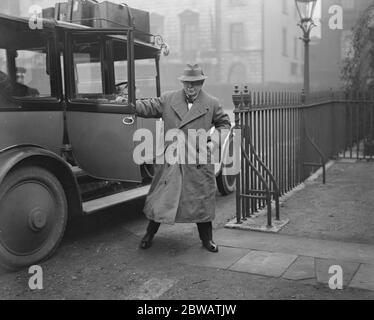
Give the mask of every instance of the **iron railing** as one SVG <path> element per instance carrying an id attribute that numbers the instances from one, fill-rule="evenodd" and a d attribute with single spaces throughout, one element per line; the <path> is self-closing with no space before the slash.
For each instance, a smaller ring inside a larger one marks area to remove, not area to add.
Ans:
<path id="1" fill-rule="evenodd" d="M 290 191 L 303 182 L 318 169 L 322 168 L 324 184 L 326 180 L 326 164 L 329 159 L 339 157 L 346 157 L 358 159 L 374 159 L 374 104 L 373 97 L 365 93 L 323 92 L 313 93 L 305 97 L 304 93 L 250 92 L 246 86 L 242 92 L 236 87 L 233 97 L 236 128 L 242 129 L 241 171 L 237 178 L 237 207 L 236 214 L 238 223 L 250 217 L 259 210 L 267 206 L 268 226 L 272 227 L 271 199 L 275 201 L 275 219 L 280 220 L 279 207 L 279 197 Z"/>

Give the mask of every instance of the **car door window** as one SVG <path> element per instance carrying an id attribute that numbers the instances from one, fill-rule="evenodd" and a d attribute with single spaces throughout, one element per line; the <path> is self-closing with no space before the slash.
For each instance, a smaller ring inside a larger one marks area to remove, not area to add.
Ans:
<path id="1" fill-rule="evenodd" d="M 153 98 L 153 97 L 157 96 L 156 83 L 156 70 L 155 59 L 139 59 L 135 61 L 135 86 L 136 98 L 139 99 Z M 116 61 L 114 65 L 115 65 L 115 81 L 118 86 L 121 90 L 118 91 L 126 92 L 127 86 L 127 61 Z M 122 85 L 122 87 L 119 86 Z"/>
<path id="2" fill-rule="evenodd" d="M 100 44 L 100 39 L 98 36 L 94 37 L 84 37 L 80 36 L 73 39 L 73 54 L 74 82 L 74 93 L 72 98 L 76 100 L 83 100 L 87 101 L 104 99 L 104 91 L 102 75 L 102 60 Z"/>
<path id="3" fill-rule="evenodd" d="M 117 104 L 119 100 L 117 99 L 119 95 L 117 91 L 121 86 L 116 87 L 112 69 L 115 59 L 114 57 L 109 56 L 107 51 L 114 36 L 109 35 L 81 34 L 73 35 L 72 61 L 74 69 L 72 75 L 73 80 L 72 101 L 82 103 L 82 102 L 98 104 Z M 126 46 L 121 41 L 123 52 L 126 52 Z M 123 85 L 127 84 L 126 80 L 120 81 L 125 82 Z"/>
<path id="4" fill-rule="evenodd" d="M 96 59 L 91 53 L 74 53 L 75 74 L 75 78 L 77 91 L 77 97 L 81 96 L 82 97 L 103 97 L 104 93 L 103 90 L 102 75 L 101 62 Z"/>

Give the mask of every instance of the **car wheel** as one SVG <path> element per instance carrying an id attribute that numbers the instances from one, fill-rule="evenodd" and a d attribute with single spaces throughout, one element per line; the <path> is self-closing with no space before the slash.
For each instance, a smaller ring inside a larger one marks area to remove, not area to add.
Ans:
<path id="1" fill-rule="evenodd" d="M 223 174 L 223 165 L 224 167 L 226 162 L 227 163 L 229 162 L 227 161 L 223 161 L 219 175 L 216 177 L 217 187 L 220 193 L 225 196 L 230 194 L 234 192 L 236 185 L 236 175 L 227 175 Z M 225 149 L 223 155 L 223 159 L 225 160 L 228 156 L 233 154 L 233 140 L 234 139 L 230 138 L 230 142 L 228 148 Z"/>
<path id="2" fill-rule="evenodd" d="M 5 178 L 0 187 L 0 263 L 8 269 L 16 269 L 32 265 L 48 258 L 55 250 L 58 246 L 63 236 L 66 227 L 68 215 L 68 207 L 64 189 L 56 177 L 48 171 L 42 168 L 29 166 L 18 168 L 10 172 Z"/>

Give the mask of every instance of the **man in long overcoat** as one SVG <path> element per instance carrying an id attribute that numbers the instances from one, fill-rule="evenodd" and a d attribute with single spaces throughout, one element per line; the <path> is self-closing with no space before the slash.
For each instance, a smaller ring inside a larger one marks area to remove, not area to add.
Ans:
<path id="1" fill-rule="evenodd" d="M 211 252 L 218 252 L 218 247 L 212 240 L 212 222 L 215 217 L 215 204 L 216 184 L 214 166 L 210 161 L 213 149 L 220 147 L 210 141 L 207 144 L 209 150 L 205 150 L 207 156 L 206 162 L 197 160 L 194 164 L 189 164 L 187 154 L 174 164 L 170 164 L 167 158 L 164 165 L 156 165 L 155 174 L 145 205 L 144 212 L 150 221 L 145 235 L 141 242 L 141 248 L 146 249 L 150 247 L 153 239 L 161 223 L 173 224 L 178 223 L 196 223 L 203 246 Z M 197 159 L 204 150 L 200 150 L 196 143 L 192 145 L 187 142 L 189 130 L 209 132 L 212 127 L 219 131 L 223 129 L 229 130 L 231 126 L 229 116 L 225 114 L 218 100 L 201 89 L 206 78 L 201 68 L 197 65 L 188 65 L 179 79 L 183 84 L 183 89 L 166 93 L 159 98 L 136 101 L 136 114 L 141 117 L 148 118 L 162 118 L 164 122 L 164 129 L 166 134 L 169 130 L 178 130 L 184 134 L 186 141 L 186 153 L 190 153 L 192 146 Z M 180 143 L 170 143 L 165 149 L 165 153 L 173 154 L 174 149 L 182 148 Z"/>

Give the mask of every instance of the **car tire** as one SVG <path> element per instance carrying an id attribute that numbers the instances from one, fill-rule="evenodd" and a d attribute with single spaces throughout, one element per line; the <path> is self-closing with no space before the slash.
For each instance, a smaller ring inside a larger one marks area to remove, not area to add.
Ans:
<path id="1" fill-rule="evenodd" d="M 0 186 L 0 264 L 8 269 L 17 269 L 33 265 L 46 259 L 52 255 L 60 243 L 62 239 L 66 226 L 68 217 L 68 208 L 66 196 L 63 187 L 56 177 L 48 171 L 42 168 L 34 166 L 27 166 L 14 169 L 7 175 Z"/>
<path id="2" fill-rule="evenodd" d="M 236 183 L 236 175 L 224 175 L 223 172 L 223 166 L 229 161 L 224 161 L 221 165 L 221 169 L 216 179 L 218 191 L 224 196 L 228 195 L 234 192 L 235 191 Z M 230 152 L 232 155 L 233 145 L 233 140 L 231 137 L 229 143 L 228 148 L 225 149 L 223 155 L 223 159 L 224 159 L 229 156 Z"/>

